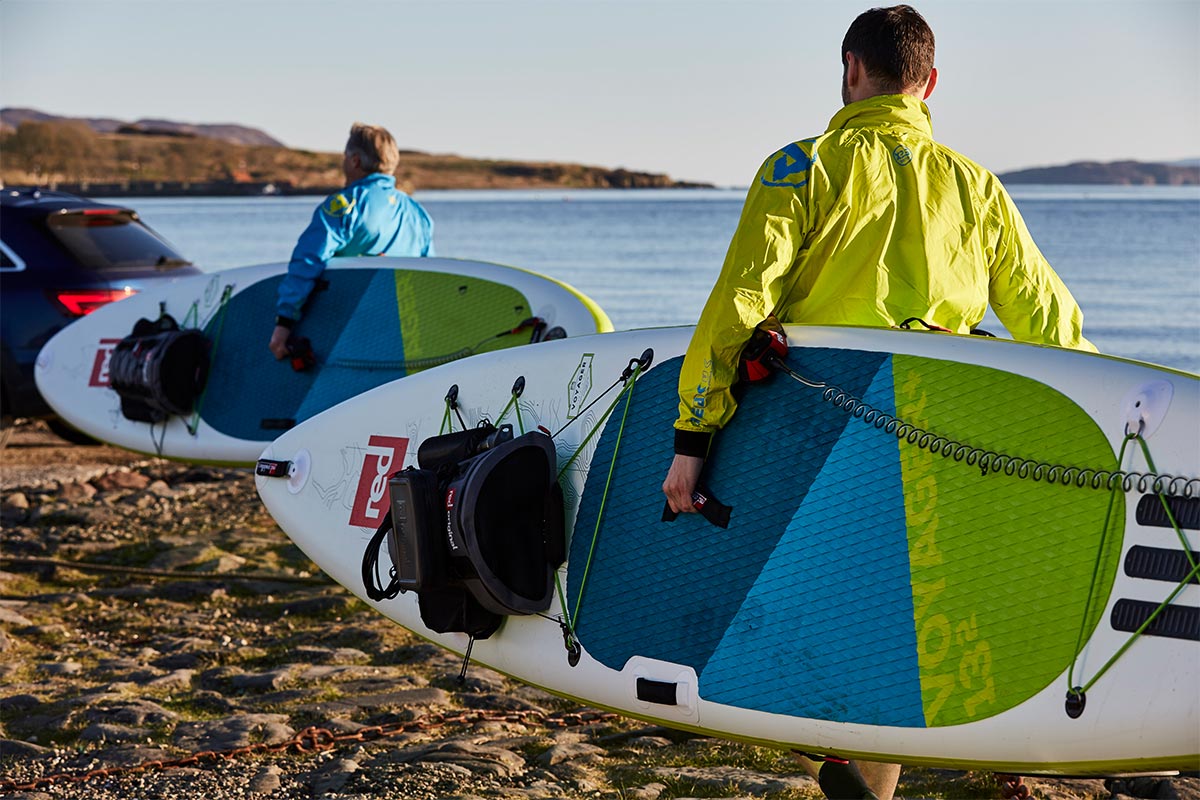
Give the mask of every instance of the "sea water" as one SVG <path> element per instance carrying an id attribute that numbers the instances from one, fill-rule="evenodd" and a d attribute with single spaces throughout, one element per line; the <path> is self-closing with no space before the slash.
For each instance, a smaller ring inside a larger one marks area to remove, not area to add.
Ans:
<path id="1" fill-rule="evenodd" d="M 745 190 L 697 190 L 427 191 L 416 195 L 435 221 L 435 245 L 439 256 L 495 262 L 530 269 L 566 282 L 597 301 L 619 329 L 694 323 L 715 280 L 740 213 Z M 1200 187 L 1139 187 L 1015 186 L 1011 191 L 1035 240 L 1085 311 L 1085 334 L 1103 352 L 1200 373 Z M 210 271 L 261 263 L 286 261 L 320 197 L 263 197 L 259 198 L 129 198 L 112 201 L 137 208 L 143 219 L 201 268 Z M 982 327 L 1003 335 L 1003 327 L 990 312 Z"/>

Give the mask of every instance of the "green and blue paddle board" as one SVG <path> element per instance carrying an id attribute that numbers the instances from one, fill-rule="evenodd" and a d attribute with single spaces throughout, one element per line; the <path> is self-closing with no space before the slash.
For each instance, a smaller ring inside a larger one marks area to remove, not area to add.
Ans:
<path id="1" fill-rule="evenodd" d="M 782 374 L 747 388 L 733 422 L 719 435 L 703 479 L 714 497 L 732 509 L 726 528 L 693 513 L 664 523 L 661 484 L 670 464 L 679 369 L 692 329 L 647 330 L 576 339 L 473 357 L 388 384 L 313 417 L 266 447 L 263 457 L 293 464 L 287 478 L 258 478 L 260 495 L 281 527 L 324 571 L 363 598 L 361 557 L 386 502 L 374 478 L 414 463 L 424 439 L 484 419 L 555 432 L 570 542 L 552 606 L 544 615 L 509 617 L 492 637 L 474 643 L 472 658 L 533 685 L 638 718 L 698 732 L 834 756 L 1023 773 L 1092 774 L 1196 768 L 1200 751 L 1200 600 L 1195 553 L 1200 520 L 1200 377 L 1146 364 L 1057 348 L 940 333 L 853 328 L 791 327 L 787 365 L 804 383 Z M 414 594 L 370 603 L 399 624 L 457 653 L 466 652 L 466 634 L 435 634 L 422 624 Z M 626 369 L 649 349 L 654 361 L 605 393 Z M 444 396 L 457 384 L 462 423 L 447 415 Z M 564 645 L 564 629 L 582 646 L 577 661 Z M 524 391 L 514 406 L 507 387 L 524 377 Z"/>
<path id="2" fill-rule="evenodd" d="M 277 289 L 286 272 L 286 264 L 256 266 L 179 279 L 161 289 L 108 305 L 66 327 L 42 348 L 35 372 L 39 390 L 58 415 L 95 438 L 134 450 L 186 461 L 252 464 L 264 445 L 285 429 L 364 391 L 412 373 L 474 353 L 507 348 L 557 336 L 574 336 L 611 330 L 611 322 L 595 303 L 566 284 L 532 272 L 488 263 L 441 258 L 374 258 L 333 259 L 312 295 L 295 333 L 310 340 L 315 364 L 299 371 L 273 357 L 266 346 L 274 326 Z M 124 418 L 117 394 L 110 387 L 108 365 L 114 348 L 140 317 L 155 320 L 165 311 L 183 327 L 201 328 L 210 343 L 210 372 L 192 417 L 176 416 L 157 426 Z"/>

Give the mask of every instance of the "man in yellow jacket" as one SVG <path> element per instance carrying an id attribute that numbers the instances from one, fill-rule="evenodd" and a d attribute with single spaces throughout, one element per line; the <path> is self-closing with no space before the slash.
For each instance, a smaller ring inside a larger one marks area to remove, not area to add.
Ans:
<path id="1" fill-rule="evenodd" d="M 691 499 L 714 433 L 729 421 L 737 406 L 730 390 L 737 377 L 738 358 L 757 326 L 773 318 L 783 323 L 846 324 L 892 327 L 913 316 L 958 333 L 967 333 L 980 323 L 989 304 L 1016 340 L 1095 350 L 1082 335 L 1082 312 L 1035 244 L 1014 204 L 994 174 L 932 139 L 930 113 L 924 102 L 935 88 L 934 35 L 919 13 L 903 5 L 869 10 L 853 21 L 842 44 L 844 105 L 823 135 L 789 144 L 766 159 L 753 181 L 719 278 L 703 310 L 681 370 L 674 460 L 662 488 L 674 512 L 695 512 Z M 863 765 L 863 772 L 880 797 L 891 797 L 900 768 Z"/>

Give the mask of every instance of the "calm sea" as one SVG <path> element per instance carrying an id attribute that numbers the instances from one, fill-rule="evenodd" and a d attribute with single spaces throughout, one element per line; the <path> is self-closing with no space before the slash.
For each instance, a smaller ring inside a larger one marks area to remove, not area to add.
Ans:
<path id="1" fill-rule="evenodd" d="M 559 191 L 429 191 L 415 195 L 434 218 L 437 255 L 502 263 L 541 272 L 569 283 L 599 302 L 618 329 L 694 323 L 715 279 L 738 218 L 744 194 L 742 190 L 567 190 Z M 1200 373 L 1200 187 L 1076 187 L 1026 186 L 1011 191 L 1036 241 L 1085 310 L 1085 333 L 1102 351 Z M 143 218 L 203 269 L 215 270 L 260 263 L 285 261 L 320 198 L 315 197 L 178 199 L 142 198 L 115 200 L 137 208 Z M 982 326 L 1000 334 L 1003 328 L 991 314 Z"/>

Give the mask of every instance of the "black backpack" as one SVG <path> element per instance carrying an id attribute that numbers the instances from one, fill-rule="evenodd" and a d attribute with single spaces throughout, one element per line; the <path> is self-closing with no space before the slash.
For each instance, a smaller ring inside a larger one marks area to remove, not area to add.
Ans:
<path id="1" fill-rule="evenodd" d="M 164 314 L 156 321 L 140 318 L 131 332 L 114 347 L 109 369 L 111 386 L 121 398 L 121 412 L 127 419 L 151 423 L 160 422 L 173 415 L 187 415 L 192 413 L 195 402 L 202 392 L 208 376 L 210 343 L 199 329 L 182 329 L 171 315 Z"/>

